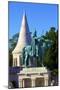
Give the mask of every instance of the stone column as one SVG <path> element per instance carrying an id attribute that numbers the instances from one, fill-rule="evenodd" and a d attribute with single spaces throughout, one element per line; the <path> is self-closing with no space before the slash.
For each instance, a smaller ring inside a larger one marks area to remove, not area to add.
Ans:
<path id="1" fill-rule="evenodd" d="M 20 66 L 20 58 L 18 54 L 17 59 L 17 66 Z"/>
<path id="2" fill-rule="evenodd" d="M 32 80 L 32 87 L 35 87 L 35 78 L 30 79 Z"/>
<path id="3" fill-rule="evenodd" d="M 24 87 L 22 86 L 23 84 L 22 83 L 22 79 L 20 79 L 19 82 L 19 88 L 20 88 Z"/>
<path id="4" fill-rule="evenodd" d="M 45 77 L 44 80 L 44 86 L 48 86 L 48 77 Z"/>
<path id="5" fill-rule="evenodd" d="M 25 87 L 25 83 L 23 79 L 23 89 Z"/>

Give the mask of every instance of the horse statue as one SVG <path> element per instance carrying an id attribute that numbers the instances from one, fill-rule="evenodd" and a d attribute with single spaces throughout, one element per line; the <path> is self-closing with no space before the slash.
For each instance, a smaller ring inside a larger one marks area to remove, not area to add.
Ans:
<path id="1" fill-rule="evenodd" d="M 41 66 L 45 66 L 43 64 L 43 59 L 45 52 L 46 48 L 48 48 L 49 44 L 50 41 L 48 40 L 43 40 L 43 38 L 38 38 L 36 34 L 36 30 L 34 34 L 34 36 L 33 34 L 31 45 L 27 45 L 27 46 L 23 48 L 23 54 L 22 52 L 23 59 L 23 63 L 25 66 L 26 67 L 36 67 L 37 65 L 37 57 L 39 61 L 40 60 L 39 62 L 41 63 Z"/>

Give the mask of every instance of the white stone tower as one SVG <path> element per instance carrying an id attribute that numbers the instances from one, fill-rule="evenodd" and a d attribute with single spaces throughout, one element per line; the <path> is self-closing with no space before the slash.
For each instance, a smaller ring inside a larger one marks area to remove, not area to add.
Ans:
<path id="1" fill-rule="evenodd" d="M 31 34 L 30 34 L 28 25 L 26 15 L 24 12 L 22 20 L 21 27 L 18 40 L 17 44 L 15 48 L 12 53 L 13 55 L 13 66 L 22 66 L 22 62 L 21 57 L 22 49 L 26 46 L 31 44 Z"/>

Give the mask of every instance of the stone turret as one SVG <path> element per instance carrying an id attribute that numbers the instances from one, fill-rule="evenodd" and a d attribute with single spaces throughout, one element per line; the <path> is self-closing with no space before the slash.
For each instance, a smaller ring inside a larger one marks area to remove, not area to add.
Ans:
<path id="1" fill-rule="evenodd" d="M 13 66 L 22 66 L 22 62 L 21 57 L 23 56 L 21 56 L 23 48 L 26 46 L 31 44 L 31 36 L 28 25 L 27 20 L 25 12 L 23 15 L 21 27 L 18 40 L 17 44 L 15 48 L 12 53 L 13 55 Z"/>

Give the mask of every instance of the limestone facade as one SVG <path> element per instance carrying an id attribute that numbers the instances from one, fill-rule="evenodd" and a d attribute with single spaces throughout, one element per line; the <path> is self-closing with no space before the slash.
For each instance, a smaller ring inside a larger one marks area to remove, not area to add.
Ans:
<path id="1" fill-rule="evenodd" d="M 39 67 L 35 68 L 24 68 L 19 74 L 18 72 L 19 80 L 19 86 L 20 88 L 31 87 L 39 87 L 48 86 L 49 84 L 49 76 L 50 72 L 44 67 Z M 36 71 L 35 72 L 35 70 L 36 70 Z"/>

